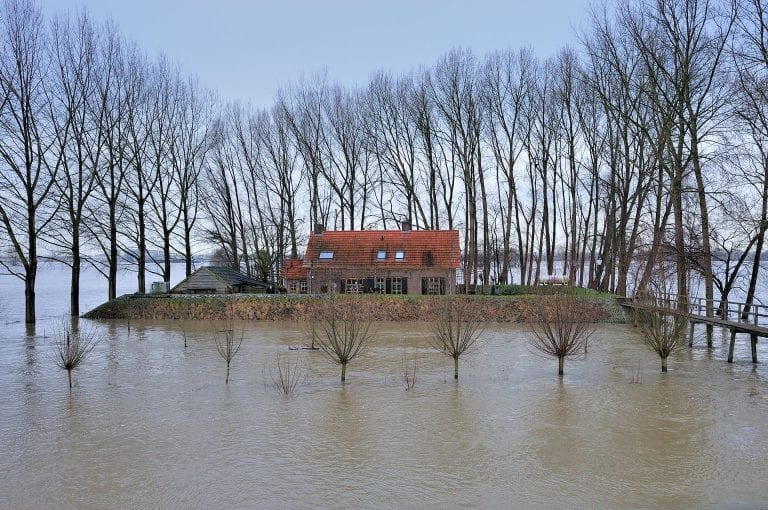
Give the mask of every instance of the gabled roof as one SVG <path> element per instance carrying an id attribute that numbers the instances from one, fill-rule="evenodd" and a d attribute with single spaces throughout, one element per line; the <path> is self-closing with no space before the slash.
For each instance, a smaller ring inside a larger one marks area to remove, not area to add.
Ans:
<path id="1" fill-rule="evenodd" d="M 319 234 L 311 233 L 303 263 L 303 267 L 344 266 L 370 266 L 383 269 L 421 268 L 428 267 L 442 269 L 458 269 L 461 264 L 461 254 L 459 240 L 459 232 L 455 230 L 378 230 L 374 231 L 326 231 Z M 396 260 L 396 252 L 403 252 L 402 260 Z M 380 251 L 384 252 L 384 259 L 377 258 Z"/>
<path id="2" fill-rule="evenodd" d="M 303 266 L 303 260 L 299 259 L 285 259 L 281 271 L 281 277 L 292 280 L 297 279 L 307 279 L 307 270 Z"/>
<path id="3" fill-rule="evenodd" d="M 227 285 L 250 285 L 266 287 L 270 286 L 270 283 L 252 278 L 236 270 L 227 267 L 211 266 L 206 266 L 200 269 L 207 269 Z"/>
<path id="4" fill-rule="evenodd" d="M 203 266 L 195 271 L 188 277 L 183 280 L 171 289 L 171 293 L 176 292 L 181 288 L 199 288 L 199 285 L 204 285 L 206 274 L 210 274 L 209 278 L 213 277 L 223 283 L 225 286 L 230 287 L 237 285 L 249 285 L 257 287 L 269 288 L 272 284 L 251 278 L 240 272 L 226 267 L 208 266 Z"/>

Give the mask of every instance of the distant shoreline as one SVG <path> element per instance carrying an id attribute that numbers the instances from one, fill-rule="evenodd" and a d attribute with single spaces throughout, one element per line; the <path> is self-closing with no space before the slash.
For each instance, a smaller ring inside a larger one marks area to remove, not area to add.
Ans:
<path id="1" fill-rule="evenodd" d="M 309 321 L 317 318 L 328 296 L 320 295 L 274 295 L 235 294 L 231 295 L 125 295 L 101 305 L 85 314 L 84 318 L 100 320 L 121 319 L 175 320 L 222 320 L 229 319 L 263 321 Z M 377 321 L 429 321 L 440 315 L 447 297 L 465 301 L 473 315 L 486 322 L 526 322 L 524 308 L 542 297 L 537 295 L 503 296 L 419 296 L 397 295 L 336 295 L 338 302 L 352 305 L 361 318 Z M 607 323 L 626 323 L 624 313 L 614 296 L 599 294 L 576 296 L 588 312 L 591 321 Z"/>

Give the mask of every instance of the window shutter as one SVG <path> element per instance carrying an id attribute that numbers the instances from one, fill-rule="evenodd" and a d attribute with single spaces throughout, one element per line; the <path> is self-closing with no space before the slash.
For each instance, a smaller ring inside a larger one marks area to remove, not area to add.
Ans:
<path id="1" fill-rule="evenodd" d="M 404 277 L 402 279 L 402 294 L 408 294 L 407 279 L 408 278 Z"/>

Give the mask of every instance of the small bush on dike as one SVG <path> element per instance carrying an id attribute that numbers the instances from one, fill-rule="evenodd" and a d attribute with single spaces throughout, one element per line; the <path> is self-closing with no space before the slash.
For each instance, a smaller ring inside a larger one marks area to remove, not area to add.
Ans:
<path id="1" fill-rule="evenodd" d="M 520 295 L 524 293 L 523 291 L 523 287 L 519 285 L 512 284 L 508 285 L 499 285 L 497 289 L 499 295 L 508 296 Z"/>
<path id="2" fill-rule="evenodd" d="M 497 290 L 499 295 L 506 296 L 541 295 L 552 295 L 559 294 L 579 296 L 610 296 L 610 294 L 599 292 L 595 290 L 586 288 L 566 285 L 540 285 L 536 286 L 511 284 L 512 285 L 498 285 Z"/>

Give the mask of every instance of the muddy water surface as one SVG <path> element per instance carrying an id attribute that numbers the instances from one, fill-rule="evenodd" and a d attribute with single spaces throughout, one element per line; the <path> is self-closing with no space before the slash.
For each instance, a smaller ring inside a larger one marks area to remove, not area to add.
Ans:
<path id="1" fill-rule="evenodd" d="M 303 340 L 302 325 L 290 323 L 238 324 L 246 331 L 242 350 L 233 361 L 230 385 L 224 385 L 225 369 L 212 340 L 222 323 L 131 323 L 96 323 L 104 339 L 75 374 L 72 393 L 66 387 L 66 373 L 55 367 L 51 352 L 52 324 L 28 331 L 18 324 L 1 325 L 0 354 L 0 508 L 553 508 L 647 508 L 758 507 L 768 502 L 768 364 L 752 366 L 747 339 L 739 338 L 735 365 L 726 364 L 726 337 L 718 335 L 712 353 L 699 341 L 670 360 L 670 373 L 661 375 L 658 358 L 643 347 L 631 326 L 600 326 L 584 360 L 566 362 L 564 379 L 558 380 L 556 361 L 537 357 L 527 346 L 528 333 L 521 325 L 490 325 L 478 349 L 461 360 L 459 383 L 452 380 L 452 361 L 428 347 L 426 324 L 379 324 L 376 343 L 349 367 L 347 385 L 339 384 L 339 369 L 316 352 L 287 350 Z M 283 397 L 264 384 L 278 353 L 294 356 L 308 370 L 306 382 L 293 397 Z M 407 392 L 402 379 L 404 360 L 416 359 L 416 385 Z M 761 341 L 758 356 L 768 362 L 768 348 Z"/>

